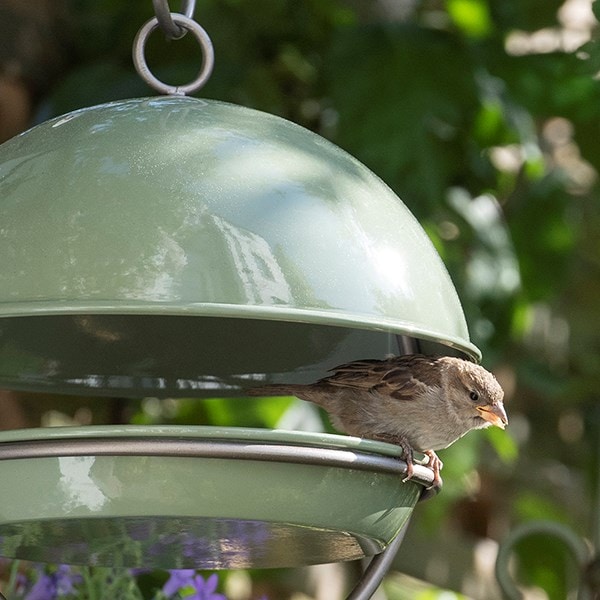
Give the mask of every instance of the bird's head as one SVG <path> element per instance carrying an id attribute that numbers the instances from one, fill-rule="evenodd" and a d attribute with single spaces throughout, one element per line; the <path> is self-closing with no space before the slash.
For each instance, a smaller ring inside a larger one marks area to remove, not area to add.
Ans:
<path id="1" fill-rule="evenodd" d="M 448 372 L 448 383 L 451 389 L 457 413 L 463 418 L 471 422 L 471 428 L 482 428 L 494 425 L 504 429 L 509 422 L 503 404 L 504 393 L 494 375 L 479 365 L 459 359 L 449 359 Z"/>

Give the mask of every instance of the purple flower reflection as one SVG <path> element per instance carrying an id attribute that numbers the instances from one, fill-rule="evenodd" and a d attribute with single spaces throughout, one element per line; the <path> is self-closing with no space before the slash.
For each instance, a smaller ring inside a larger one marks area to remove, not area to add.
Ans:
<path id="1" fill-rule="evenodd" d="M 165 595 L 170 598 L 182 588 L 187 587 L 193 587 L 194 583 L 193 579 L 196 573 L 194 569 L 184 569 L 180 570 L 169 570 L 170 577 L 163 587 L 162 590 Z"/>
<path id="2" fill-rule="evenodd" d="M 226 600 L 225 596 L 221 594 L 215 593 L 218 582 L 218 578 L 216 574 L 211 574 L 206 581 L 199 575 L 194 578 L 196 589 L 196 595 L 191 597 L 194 600 Z"/>
<path id="3" fill-rule="evenodd" d="M 195 592 L 191 595 L 185 595 L 185 600 L 226 600 L 226 596 L 215 592 L 218 584 L 218 578 L 216 574 L 210 575 L 206 580 L 200 575 L 196 575 L 194 570 L 171 570 L 169 579 L 164 586 L 162 591 L 169 599 L 182 588 L 190 588 Z"/>
<path id="4" fill-rule="evenodd" d="M 46 574 L 41 571 L 38 579 L 25 598 L 25 600 L 53 600 L 60 596 L 66 596 L 75 592 L 74 584 L 81 582 L 81 577 L 72 573 L 71 568 L 67 565 L 61 565 L 52 574 Z"/>

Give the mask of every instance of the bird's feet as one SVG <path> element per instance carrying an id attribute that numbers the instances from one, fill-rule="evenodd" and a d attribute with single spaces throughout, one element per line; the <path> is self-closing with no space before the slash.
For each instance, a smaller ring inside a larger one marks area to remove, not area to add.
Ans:
<path id="1" fill-rule="evenodd" d="M 372 437 L 373 439 L 396 445 L 403 449 L 403 458 L 406 463 L 406 473 L 402 481 L 404 483 L 412 479 L 414 475 L 414 456 L 413 449 L 405 438 L 398 436 L 392 436 L 382 434 Z M 439 490 L 442 485 L 442 479 L 439 473 L 443 467 L 443 463 L 433 450 L 423 452 L 428 459 L 427 466 L 433 471 L 434 477 L 432 483 L 426 490 Z"/>
<path id="2" fill-rule="evenodd" d="M 433 450 L 423 452 L 428 458 L 428 465 L 432 470 L 434 474 L 434 478 L 432 483 L 427 490 L 436 489 L 440 489 L 442 485 L 442 479 L 440 475 L 440 472 L 443 467 L 443 463 L 436 454 Z"/>

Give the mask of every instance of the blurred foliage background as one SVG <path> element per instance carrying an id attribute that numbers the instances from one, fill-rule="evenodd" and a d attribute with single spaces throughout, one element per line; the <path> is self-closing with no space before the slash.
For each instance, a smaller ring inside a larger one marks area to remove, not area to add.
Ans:
<path id="1" fill-rule="evenodd" d="M 598 172 L 600 168 L 600 46 L 596 38 L 599 6 L 587 0 L 198 0 L 195 16 L 212 37 L 216 55 L 215 73 L 199 95 L 241 104 L 282 116 L 320 133 L 357 157 L 389 184 L 420 220 L 448 267 L 463 303 L 473 340 L 506 390 L 510 430 L 473 433 L 440 454 L 445 464 L 443 493 L 418 507 L 393 571 L 377 598 L 393 600 L 443 597 L 418 579 L 480 599 L 501 598 L 492 570 L 499 544 L 515 526 L 540 518 L 564 524 L 591 542 L 600 542 L 600 464 L 600 212 Z M 66 111 L 110 100 L 153 94 L 135 74 L 130 58 L 133 36 L 153 12 L 151 0 L 0 0 L 0 136 L 5 139 L 29 126 Z M 3 428 L 59 423 L 156 422 L 302 427 L 315 413 L 298 401 L 183 400 L 93 401 L 0 392 Z M 230 598 L 335 598 L 332 587 L 357 577 L 360 565 L 316 567 L 306 572 L 233 573 L 224 579 Z M 573 567 L 560 544 L 540 535 L 519 545 L 518 577 L 527 598 L 573 598 L 573 577 L 562 576 Z M 169 83 L 186 83 L 196 74 L 200 58 L 191 36 L 170 43 L 155 32 L 146 55 L 155 74 Z"/>

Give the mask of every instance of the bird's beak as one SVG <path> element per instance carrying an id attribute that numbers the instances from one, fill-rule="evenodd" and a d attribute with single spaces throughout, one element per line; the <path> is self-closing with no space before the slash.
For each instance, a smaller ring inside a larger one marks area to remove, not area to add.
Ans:
<path id="1" fill-rule="evenodd" d="M 500 428 L 504 429 L 508 423 L 508 419 L 505 410 L 501 404 L 493 404 L 495 405 L 481 406 L 476 407 L 483 419 Z"/>

